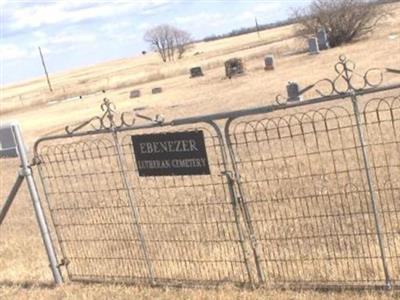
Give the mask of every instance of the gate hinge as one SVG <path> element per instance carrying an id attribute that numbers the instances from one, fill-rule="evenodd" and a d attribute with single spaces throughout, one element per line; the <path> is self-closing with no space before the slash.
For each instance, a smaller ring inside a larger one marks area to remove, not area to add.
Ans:
<path id="1" fill-rule="evenodd" d="M 222 171 L 220 175 L 221 176 L 226 176 L 229 182 L 234 183 L 232 182 L 236 182 L 236 178 L 233 176 L 233 172 L 231 171 Z"/>
<path id="2" fill-rule="evenodd" d="M 62 258 L 60 262 L 57 266 L 58 267 L 64 266 L 68 266 L 70 262 L 67 258 Z"/>
<path id="3" fill-rule="evenodd" d="M 31 166 L 33 166 L 41 164 L 42 162 L 39 157 L 35 156 L 36 157 L 33 157 Z"/>
<path id="4" fill-rule="evenodd" d="M 259 244 L 257 239 L 254 233 L 250 233 L 249 236 L 249 237 L 252 242 L 254 246 L 254 248 L 257 248 Z"/>

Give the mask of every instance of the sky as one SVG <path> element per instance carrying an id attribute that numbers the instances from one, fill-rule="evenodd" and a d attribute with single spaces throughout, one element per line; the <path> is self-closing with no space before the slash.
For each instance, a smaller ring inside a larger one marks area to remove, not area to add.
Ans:
<path id="1" fill-rule="evenodd" d="M 189 32 L 194 39 L 201 39 L 209 35 L 226 33 L 242 27 L 254 26 L 255 17 L 260 25 L 286 19 L 290 14 L 290 8 L 306 6 L 311 0 L 195 0 L 142 0 L 86 1 L 80 0 L 36 1 L 0 0 L 0 82 L 2 86 L 24 80 L 32 79 L 44 75 L 38 50 L 39 45 L 44 55 L 47 67 L 50 74 L 111 60 L 136 56 L 149 48 L 143 38 L 144 33 L 151 27 L 161 24 L 170 24 Z"/>

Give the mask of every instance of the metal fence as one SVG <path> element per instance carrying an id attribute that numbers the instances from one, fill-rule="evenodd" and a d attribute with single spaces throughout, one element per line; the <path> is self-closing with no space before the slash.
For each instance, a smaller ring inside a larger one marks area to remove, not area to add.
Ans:
<path id="1" fill-rule="evenodd" d="M 258 261 L 271 284 L 339 284 L 358 285 L 362 284 L 381 285 L 399 283 L 400 237 L 400 192 L 400 94 L 396 97 L 381 97 L 369 100 L 364 104 L 362 99 L 353 98 L 354 109 L 343 100 L 328 108 L 322 107 L 294 113 L 289 108 L 282 116 L 267 115 L 234 119 L 229 125 L 229 140 L 235 160 L 242 198 L 248 217 L 249 226 L 258 244 Z M 358 106 L 363 107 L 362 113 L 358 113 Z"/>
<path id="2" fill-rule="evenodd" d="M 374 68 L 359 77 L 351 62 L 342 57 L 336 66 L 336 79 L 321 81 L 302 90 L 305 94 L 316 90 L 320 97 L 298 102 L 279 103 L 258 108 L 170 121 L 166 122 L 159 117 L 146 124 L 137 124 L 124 113 L 118 120 L 111 104 L 106 98 L 102 108 L 105 113 L 74 128 L 67 127 L 65 134 L 40 138 L 35 145 L 35 163 L 37 168 L 60 263 L 56 266 L 72 280 L 146 283 L 154 285 L 212 285 L 227 282 L 245 285 L 257 285 L 307 287 L 363 286 L 384 287 L 400 286 L 400 85 L 382 86 L 382 73 Z M 211 175 L 139 177 L 131 140 L 131 134 L 179 132 L 196 130 L 204 133 Z"/>

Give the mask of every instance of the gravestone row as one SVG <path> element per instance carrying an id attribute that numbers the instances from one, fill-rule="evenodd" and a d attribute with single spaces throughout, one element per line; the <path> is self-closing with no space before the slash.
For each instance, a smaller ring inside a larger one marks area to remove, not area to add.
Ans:
<path id="1" fill-rule="evenodd" d="M 320 28 L 317 32 L 315 37 L 312 37 L 308 39 L 308 44 L 309 54 L 313 54 L 311 55 L 318 54 L 321 50 L 325 50 L 329 48 L 329 44 L 327 32 L 326 32 L 325 28 Z"/>
<path id="2" fill-rule="evenodd" d="M 130 91 L 129 99 L 130 98 L 137 98 L 141 96 L 141 91 L 137 89 Z M 157 94 L 162 92 L 162 88 L 160 87 L 154 87 L 156 88 L 152 88 L 151 92 L 153 93 L 151 94 Z"/>
<path id="3" fill-rule="evenodd" d="M 245 69 L 243 60 L 239 58 L 232 58 L 227 60 L 224 64 L 226 77 L 231 78 L 235 76 L 241 75 L 245 73 Z M 268 71 L 269 70 L 274 70 L 275 68 L 275 60 L 273 55 L 267 55 L 264 59 L 264 70 Z M 190 69 L 190 78 L 202 77 L 204 74 L 201 67 L 197 66 Z"/>

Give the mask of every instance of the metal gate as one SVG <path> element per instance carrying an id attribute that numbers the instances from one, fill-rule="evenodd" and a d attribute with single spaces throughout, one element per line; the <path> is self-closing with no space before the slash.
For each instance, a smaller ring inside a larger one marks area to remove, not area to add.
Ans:
<path id="1" fill-rule="evenodd" d="M 132 134 L 171 132 L 171 127 L 150 126 L 142 129 L 114 130 L 110 133 L 102 133 L 107 130 L 104 117 L 96 134 L 75 135 L 46 138 L 39 141 L 35 146 L 36 157 L 47 203 L 63 257 L 67 258 L 66 269 L 70 279 L 84 281 L 115 281 L 144 282 L 152 284 L 214 284 L 224 282 L 245 283 L 251 281 L 245 254 L 245 244 L 232 184 L 227 177 L 225 148 L 218 128 L 213 122 L 173 128 L 180 131 L 201 130 L 204 134 L 211 175 L 159 177 L 139 177 L 131 140 Z M 104 107 L 112 129 L 116 126 L 112 119 L 111 103 L 106 101 Z"/>

